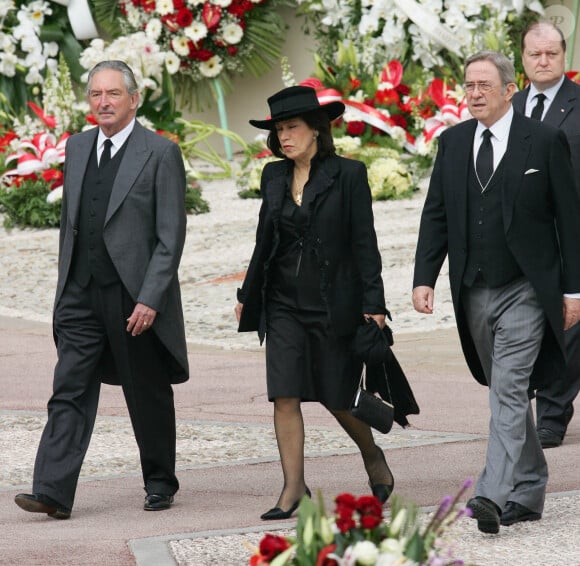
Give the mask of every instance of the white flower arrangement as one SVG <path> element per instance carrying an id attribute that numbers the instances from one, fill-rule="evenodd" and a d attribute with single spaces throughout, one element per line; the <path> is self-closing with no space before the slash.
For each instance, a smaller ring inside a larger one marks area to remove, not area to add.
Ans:
<path id="1" fill-rule="evenodd" d="M 151 91 L 151 99 L 156 100 L 162 93 L 161 88 L 164 68 L 178 66 L 178 62 L 171 61 L 172 53 L 164 52 L 153 38 L 145 32 L 141 31 L 125 36 L 120 37 L 108 44 L 101 38 L 93 39 L 88 47 L 82 52 L 79 62 L 88 71 L 82 76 L 85 82 L 89 71 L 98 62 L 109 59 L 120 59 L 126 62 L 134 72 L 143 100 L 147 91 Z"/>
<path id="2" fill-rule="evenodd" d="M 29 85 L 42 84 L 45 68 L 56 70 L 57 64 L 58 44 L 54 42 L 41 42 L 40 37 L 40 29 L 44 22 L 46 17 L 52 14 L 49 2 L 41 0 L 36 0 L 26 3 L 22 2 L 17 4 L 9 0 L 0 0 L 0 75 L 11 78 L 23 73 L 25 83 Z"/>
<path id="3" fill-rule="evenodd" d="M 121 14 L 120 22 L 123 33 L 128 34 L 144 30 L 147 36 L 159 44 L 160 51 L 168 54 L 166 62 L 168 73 L 186 75 L 195 82 L 220 76 L 225 72 L 239 72 L 245 70 L 245 60 L 255 58 L 269 58 L 274 52 L 278 58 L 277 49 L 271 50 L 271 46 L 279 44 L 279 39 L 270 37 L 270 46 L 255 43 L 263 41 L 260 34 L 248 33 L 250 27 L 268 29 L 274 22 L 267 10 L 275 8 L 276 0 L 190 0 L 178 3 L 171 0 L 119 0 Z M 269 52 L 259 47 L 270 47 Z M 282 32 L 282 21 L 279 25 Z"/>
<path id="4" fill-rule="evenodd" d="M 508 56 L 513 48 L 508 38 L 510 19 L 521 14 L 525 8 L 542 15 L 543 9 L 540 0 L 467 0 L 460 2 L 453 0 L 363 0 L 359 3 L 348 0 L 296 0 L 302 12 L 311 18 L 316 36 L 320 39 L 326 35 L 328 39 L 325 49 L 336 50 L 336 40 L 345 45 L 351 43 L 356 46 L 359 58 L 366 70 L 381 68 L 385 61 L 402 58 L 406 50 L 410 48 L 411 59 L 428 70 L 446 66 L 446 52 L 463 59 L 468 55 L 483 48 L 501 48 Z"/>

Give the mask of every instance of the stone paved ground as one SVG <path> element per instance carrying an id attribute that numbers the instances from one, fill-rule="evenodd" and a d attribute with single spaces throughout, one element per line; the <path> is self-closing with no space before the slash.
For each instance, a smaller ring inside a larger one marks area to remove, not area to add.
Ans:
<path id="1" fill-rule="evenodd" d="M 225 354 L 240 349 L 249 354 L 258 347 L 254 334 L 237 335 L 233 315 L 235 292 L 251 253 L 259 200 L 239 200 L 233 182 L 213 181 L 203 188 L 212 212 L 189 218 L 188 235 L 181 269 L 184 309 L 192 366 L 192 383 L 175 389 L 178 406 L 178 468 L 185 487 L 178 506 L 156 524 L 148 514 L 119 521 L 119 509 L 107 508 L 108 489 L 121 489 L 113 498 L 122 500 L 140 474 L 135 443 L 121 400 L 105 390 L 95 432 L 82 474 L 80 503 L 71 522 L 45 525 L 43 518 L 17 515 L 14 507 L 0 509 L 0 564 L 39 566 L 90 564 L 156 566 L 232 566 L 245 563 L 250 552 L 243 543 L 256 544 L 267 529 L 293 529 L 293 521 L 269 526 L 257 522 L 256 498 L 265 491 L 268 504 L 280 487 L 277 454 L 268 405 L 263 396 L 263 368 Z M 397 351 L 413 383 L 422 411 L 410 430 L 396 429 L 378 441 L 396 467 L 399 490 L 431 506 L 445 493 L 436 492 L 435 484 L 455 485 L 479 467 L 483 457 L 486 434 L 485 396 L 468 377 L 452 331 L 454 323 L 445 270 L 437 287 L 436 315 L 423 318 L 412 311 L 410 296 L 413 254 L 423 193 L 408 201 L 375 203 L 374 208 L 388 304 L 393 314 Z M 457 555 L 483 566 L 580 566 L 580 497 L 577 464 L 580 459 L 580 425 L 574 421 L 564 447 L 547 454 L 553 476 L 550 483 L 564 492 L 550 495 L 542 522 L 513 526 L 494 537 L 481 535 L 470 520 L 462 521 L 453 532 Z M 43 325 L 39 342 L 37 331 L 2 331 L 5 343 L 0 358 L 0 375 L 4 388 L 0 413 L 0 498 L 8 502 L 17 490 L 28 489 L 36 447 L 45 419 L 43 403 L 38 401 L 38 387 L 31 389 L 26 382 L 37 369 L 43 372 L 46 390 L 54 361 L 49 332 Z M 0 230 L 0 316 L 49 323 L 56 276 L 58 235 L 56 230 Z M 355 452 L 347 437 L 327 418 L 314 410 L 307 421 L 307 458 L 312 471 L 325 470 L 313 479 L 321 486 L 338 476 L 349 482 L 357 473 L 343 466 Z M 249 487 L 245 478 L 259 470 L 265 486 Z M 130 541 L 134 559 L 117 547 Z M 72 554 L 63 554 L 62 544 L 72 545 Z M 221 505 L 214 509 L 213 493 Z M 224 482 L 215 489 L 216 476 Z M 440 345 L 450 339 L 450 349 Z M 242 382 L 235 384 L 237 371 Z"/>

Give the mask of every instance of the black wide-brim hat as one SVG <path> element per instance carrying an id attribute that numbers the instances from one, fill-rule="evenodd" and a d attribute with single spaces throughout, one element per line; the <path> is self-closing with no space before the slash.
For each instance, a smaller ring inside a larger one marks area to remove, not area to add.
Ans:
<path id="1" fill-rule="evenodd" d="M 302 86 L 292 86 L 282 90 L 269 97 L 267 101 L 270 108 L 270 118 L 265 120 L 248 120 L 251 125 L 261 129 L 271 130 L 276 122 L 300 116 L 306 113 L 318 110 L 323 111 L 327 114 L 330 121 L 334 120 L 344 113 L 345 105 L 339 101 L 334 101 L 327 104 L 321 105 L 316 95 L 316 91 L 312 87 Z"/>

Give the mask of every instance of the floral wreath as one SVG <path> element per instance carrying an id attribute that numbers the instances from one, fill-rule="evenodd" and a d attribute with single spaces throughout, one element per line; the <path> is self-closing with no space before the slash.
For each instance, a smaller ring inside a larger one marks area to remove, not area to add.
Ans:
<path id="1" fill-rule="evenodd" d="M 286 0 L 120 0 L 119 7 L 121 15 L 119 23 L 123 34 L 143 32 L 158 44 L 165 57 L 165 66 L 183 95 L 189 95 L 192 87 L 198 91 L 193 94 L 199 97 L 199 89 L 211 79 L 218 79 L 221 87 L 231 91 L 231 76 L 240 73 L 249 73 L 257 77 L 270 69 L 279 59 L 286 25 L 275 10 L 276 5 L 289 4 Z"/>

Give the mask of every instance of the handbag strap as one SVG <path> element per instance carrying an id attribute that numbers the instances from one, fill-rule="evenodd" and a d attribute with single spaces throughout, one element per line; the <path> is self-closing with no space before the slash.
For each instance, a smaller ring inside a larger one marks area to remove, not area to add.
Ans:
<path id="1" fill-rule="evenodd" d="M 393 404 L 392 394 L 391 393 L 388 376 L 386 368 L 384 362 L 382 365 L 386 383 L 388 395 L 389 397 L 388 402 L 392 404 Z"/>
<path id="2" fill-rule="evenodd" d="M 359 383 L 359 387 L 366 390 L 366 364 L 364 363 L 362 364 L 362 368 L 361 377 Z"/>
<path id="3" fill-rule="evenodd" d="M 388 376 L 385 365 L 383 362 L 382 366 L 386 384 L 387 388 L 387 391 L 389 399 L 387 401 L 392 404 L 393 404 L 389 381 Z M 366 365 L 364 362 L 363 364 L 360 381 L 358 386 L 365 390 L 367 389 L 366 384 Z"/>

